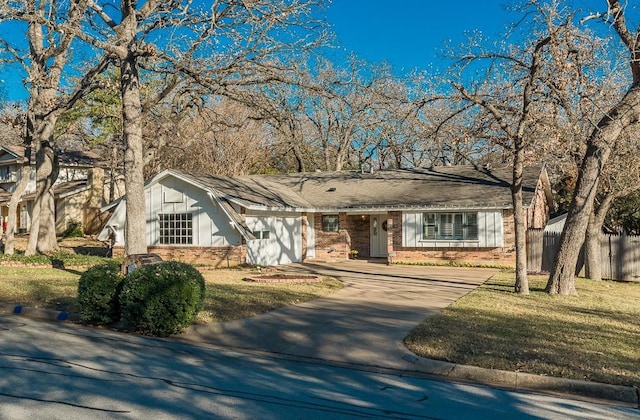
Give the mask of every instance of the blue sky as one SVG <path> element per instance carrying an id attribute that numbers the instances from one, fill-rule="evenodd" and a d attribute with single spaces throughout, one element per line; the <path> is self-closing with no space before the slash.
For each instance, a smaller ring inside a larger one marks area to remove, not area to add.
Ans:
<path id="1" fill-rule="evenodd" d="M 506 10 L 503 5 L 514 1 L 504 0 L 452 0 L 448 1 L 426 0 L 332 0 L 327 9 L 327 19 L 336 36 L 336 44 L 342 48 L 335 52 L 333 59 L 344 58 L 349 53 L 353 53 L 358 57 L 372 63 L 386 62 L 392 66 L 397 77 L 407 75 L 415 68 L 419 70 L 443 70 L 448 64 L 442 60 L 445 43 L 457 46 L 465 40 L 465 33 L 476 30 L 481 31 L 487 39 L 499 39 L 505 32 L 506 26 L 518 19 L 519 15 Z M 25 98 L 25 92 L 18 87 L 21 75 L 13 74 L 5 68 L 0 73 L 0 91 L 4 89 L 9 99 Z M 574 0 L 573 4 L 590 5 L 600 10 L 607 8 L 605 0 Z"/>
<path id="2" fill-rule="evenodd" d="M 357 56 L 372 63 L 387 62 L 393 66 L 395 73 L 399 75 L 407 73 L 413 68 L 427 69 L 432 63 L 439 67 L 442 63 L 442 52 L 446 41 L 456 46 L 465 40 L 465 32 L 480 30 L 488 37 L 493 38 L 504 33 L 505 27 L 515 19 L 515 15 L 503 8 L 504 1 L 484 0 L 459 0 L 445 1 L 423 0 L 333 0 L 328 10 L 328 20 L 337 36 L 337 44 L 343 46 L 347 53 L 352 52 Z"/>
<path id="3" fill-rule="evenodd" d="M 455 47 L 466 41 L 465 33 L 480 31 L 487 40 L 498 40 L 506 34 L 508 26 L 522 18 L 522 14 L 508 10 L 504 5 L 522 4 L 524 0 L 384 0 L 333 0 L 328 7 L 327 18 L 337 37 L 337 44 L 342 46 L 345 53 L 353 53 L 358 57 L 372 63 L 385 61 L 393 67 L 394 74 L 401 76 L 409 74 L 412 69 L 425 70 L 445 70 L 450 62 L 444 61 L 443 50 L 446 42 Z M 606 12 L 606 0 L 562 0 L 563 5 L 576 12 L 578 18 L 594 12 Z M 640 8 L 631 0 L 626 9 L 629 28 L 633 30 L 640 20 Z M 600 21 L 594 20 L 584 24 L 601 34 L 614 32 Z"/>
<path id="4" fill-rule="evenodd" d="M 373 63 L 387 62 L 394 67 L 394 73 L 399 76 L 406 75 L 412 68 L 427 69 L 430 63 L 439 62 L 445 40 L 451 40 L 455 45 L 463 41 L 465 31 L 480 29 L 490 38 L 502 33 L 506 24 L 513 20 L 513 14 L 506 12 L 502 6 L 505 0 L 466 0 L 446 1 L 424 0 L 333 0 L 327 8 L 327 20 L 336 34 L 336 43 L 342 47 L 341 51 L 336 51 L 336 57 L 343 57 L 352 52 L 360 58 Z M 18 95 L 24 97 L 25 92 L 8 85 L 16 83 L 16 75 L 7 74 L 5 68 L 0 78 L 10 99 L 16 99 Z"/>

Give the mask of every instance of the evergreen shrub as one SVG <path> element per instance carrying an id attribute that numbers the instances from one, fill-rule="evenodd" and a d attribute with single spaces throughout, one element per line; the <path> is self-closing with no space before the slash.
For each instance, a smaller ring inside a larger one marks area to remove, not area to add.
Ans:
<path id="1" fill-rule="evenodd" d="M 125 277 L 120 297 L 122 321 L 125 328 L 145 334 L 157 336 L 166 336 L 183 332 L 193 321 L 198 313 L 202 308 L 205 290 L 205 282 L 200 272 L 191 265 L 173 261 L 167 261 L 155 264 L 147 265 L 137 269 Z"/>
<path id="2" fill-rule="evenodd" d="M 78 287 L 78 302 L 80 309 L 80 322 L 97 325 L 109 324 L 118 321 L 120 317 L 119 296 L 121 289 L 123 277 L 120 271 L 120 264 L 116 261 L 110 261 L 103 264 L 91 267 L 80 276 Z"/>

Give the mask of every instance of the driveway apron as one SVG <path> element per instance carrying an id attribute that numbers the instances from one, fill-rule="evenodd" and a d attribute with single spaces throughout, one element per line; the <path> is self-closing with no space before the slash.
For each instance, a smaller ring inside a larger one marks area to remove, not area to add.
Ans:
<path id="1" fill-rule="evenodd" d="M 278 267 L 287 272 L 309 273 L 334 277 L 344 282 L 344 288 L 329 296 L 304 303 L 279 309 L 256 317 L 228 322 L 194 326 L 183 336 L 186 340 L 224 346 L 258 350 L 331 361 L 401 369 L 410 368 L 410 354 L 401 341 L 419 322 L 441 310 L 483 283 L 497 271 L 492 269 L 479 269 L 444 267 L 424 267 L 380 264 L 357 260 L 337 263 L 315 263 L 293 264 Z"/>

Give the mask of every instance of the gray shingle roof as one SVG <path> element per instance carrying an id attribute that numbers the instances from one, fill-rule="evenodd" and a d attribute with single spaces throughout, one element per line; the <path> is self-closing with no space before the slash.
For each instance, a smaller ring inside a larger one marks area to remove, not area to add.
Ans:
<path id="1" fill-rule="evenodd" d="M 274 176 L 264 175 L 233 177 L 218 176 L 202 174 L 183 174 L 182 175 L 196 181 L 202 185 L 217 192 L 225 198 L 234 202 L 238 202 L 244 206 L 250 208 L 256 206 L 261 206 L 275 208 L 309 208 L 313 206 L 299 195 L 292 191 L 285 185 L 275 180 Z"/>
<path id="2" fill-rule="evenodd" d="M 85 167 L 90 168 L 95 166 L 104 167 L 107 165 L 106 164 L 99 155 L 91 151 L 67 150 L 57 150 L 58 157 L 60 165 L 64 167 L 68 166 L 71 167 Z M 17 156 L 22 162 L 26 147 L 17 145 L 5 145 L 4 148 L 10 151 Z M 35 153 L 32 153 L 32 161 L 35 162 Z"/>
<path id="3" fill-rule="evenodd" d="M 56 198 L 64 196 L 72 195 L 85 190 L 89 188 L 86 180 L 81 180 L 77 181 L 70 181 L 53 185 L 53 192 Z M 23 195 L 22 200 L 31 200 L 35 199 L 36 193 L 32 192 L 27 194 Z"/>
<path id="4" fill-rule="evenodd" d="M 469 166 L 451 166 L 426 169 L 388 170 L 365 173 L 353 171 L 302 173 L 283 175 L 260 175 L 229 177 L 173 172 L 194 181 L 229 200 L 248 208 L 257 209 L 263 207 L 274 209 L 340 210 L 426 208 L 511 208 L 510 182 L 512 174 L 510 166 L 487 171 Z M 533 201 L 542 166 L 526 167 L 524 173 L 523 192 L 525 207 Z"/>

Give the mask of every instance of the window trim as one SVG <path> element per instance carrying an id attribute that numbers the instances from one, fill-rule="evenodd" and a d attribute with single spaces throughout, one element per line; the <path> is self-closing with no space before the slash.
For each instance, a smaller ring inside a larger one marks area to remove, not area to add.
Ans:
<path id="1" fill-rule="evenodd" d="M 324 214 L 323 213 L 321 223 L 322 221 L 322 232 L 327 233 L 338 233 L 340 229 L 340 221 L 339 214 Z M 325 218 L 335 218 L 335 222 L 325 222 Z M 335 224 L 335 229 L 336 230 L 329 230 L 328 227 L 330 227 L 334 225 Z"/>
<path id="2" fill-rule="evenodd" d="M 477 242 L 480 240 L 479 235 L 478 212 L 444 211 L 436 212 L 421 212 L 422 228 L 420 238 L 420 242 L 459 242 L 472 241 Z M 444 231 L 451 231 L 447 236 L 439 236 Z M 432 229 L 433 237 L 428 234 L 427 227 Z M 474 219 L 475 223 L 469 223 L 469 218 Z M 450 225 L 445 227 L 443 224 Z"/>
<path id="3" fill-rule="evenodd" d="M 252 231 L 252 233 L 257 240 L 269 240 L 271 235 L 269 230 L 255 230 L 257 231 Z"/>

